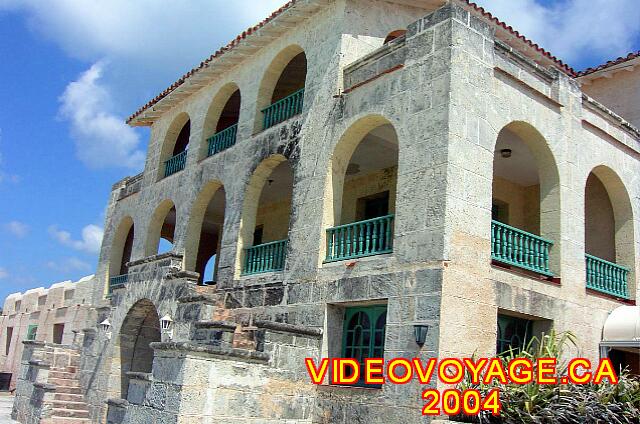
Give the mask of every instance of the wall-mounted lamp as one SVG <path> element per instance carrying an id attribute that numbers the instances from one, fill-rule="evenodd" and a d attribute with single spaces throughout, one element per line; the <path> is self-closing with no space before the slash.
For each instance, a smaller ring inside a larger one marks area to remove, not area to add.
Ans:
<path id="1" fill-rule="evenodd" d="M 160 319 L 160 325 L 162 333 L 167 334 L 167 335 L 171 340 L 173 337 L 173 325 L 174 321 L 168 314 L 166 315 Z"/>
<path id="2" fill-rule="evenodd" d="M 423 347 L 426 341 L 427 333 L 428 335 L 429 326 L 427 325 L 423 325 L 418 324 L 414 325 L 414 334 L 416 343 L 421 347 Z"/>
<path id="3" fill-rule="evenodd" d="M 110 340 L 112 334 L 110 330 L 112 326 L 108 318 L 99 324 L 99 329 L 104 333 L 106 338 Z"/>
<path id="4" fill-rule="evenodd" d="M 512 155 L 512 150 L 507 148 L 508 149 L 504 149 L 500 150 L 500 153 L 503 158 L 510 158 Z"/>

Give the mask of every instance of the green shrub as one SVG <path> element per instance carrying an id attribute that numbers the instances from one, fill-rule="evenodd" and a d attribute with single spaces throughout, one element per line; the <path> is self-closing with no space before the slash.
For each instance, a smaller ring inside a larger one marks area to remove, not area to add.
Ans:
<path id="1" fill-rule="evenodd" d="M 491 390 L 499 388 L 502 407 L 500 416 L 495 417 L 485 411 L 478 417 L 457 416 L 453 419 L 464 422 L 489 424 L 500 423 L 562 424 L 606 423 L 629 424 L 640 423 L 640 379 L 631 376 L 624 370 L 619 376 L 619 385 L 613 385 L 608 383 L 580 385 L 570 384 L 540 385 L 535 382 L 523 385 L 494 383 L 473 385 L 468 377 L 456 387 L 460 390 L 471 389 L 478 389 L 482 397 L 486 397 Z M 501 356 L 505 370 L 510 360 L 519 357 L 530 359 L 534 365 L 534 376 L 536 371 L 535 363 L 538 358 L 554 358 L 558 360 L 556 369 L 558 375 L 567 375 L 568 362 L 563 357 L 563 352 L 569 345 L 576 346 L 575 336 L 569 332 L 558 334 L 552 332 L 537 338 L 532 338 L 520 352 L 511 351 Z"/>

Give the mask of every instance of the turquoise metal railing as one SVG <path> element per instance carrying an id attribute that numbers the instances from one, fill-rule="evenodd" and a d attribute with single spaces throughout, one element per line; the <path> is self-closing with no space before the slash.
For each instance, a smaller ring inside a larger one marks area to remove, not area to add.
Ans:
<path id="1" fill-rule="evenodd" d="M 187 150 L 186 150 L 174 156 L 165 162 L 165 178 L 176 173 L 183 170 L 185 167 L 187 154 Z"/>
<path id="2" fill-rule="evenodd" d="M 238 124 L 235 124 L 215 134 L 207 140 L 208 142 L 208 152 L 207 156 L 211 156 L 221 152 L 235 145 L 236 141 L 238 128 Z"/>
<path id="3" fill-rule="evenodd" d="M 393 252 L 393 232 L 394 214 L 367 220 L 339 226 L 327 230 L 327 254 L 325 262 L 332 262 Z"/>
<path id="4" fill-rule="evenodd" d="M 541 274 L 549 276 L 553 276 L 549 268 L 549 253 L 553 242 L 497 221 L 492 221 L 492 259 L 496 261 L 521 268 Z"/>
<path id="5" fill-rule="evenodd" d="M 113 292 L 114 287 L 123 285 L 127 284 L 128 280 L 128 274 L 122 274 L 124 275 L 115 276 L 110 278 L 109 281 L 109 293 Z"/>
<path id="6" fill-rule="evenodd" d="M 256 274 L 283 270 L 286 256 L 287 244 L 287 240 L 281 240 L 251 247 L 246 249 L 245 254 L 245 261 L 242 274 L 244 275 Z"/>
<path id="7" fill-rule="evenodd" d="M 586 256 L 586 280 L 587 288 L 592 289 L 607 294 L 627 299 L 629 298 L 628 281 L 629 270 L 624 267 L 588 254 Z"/>
<path id="8" fill-rule="evenodd" d="M 303 101 L 305 89 L 303 88 L 284 98 L 274 103 L 263 110 L 263 129 L 267 129 L 287 120 L 292 117 L 301 113 L 303 108 Z"/>

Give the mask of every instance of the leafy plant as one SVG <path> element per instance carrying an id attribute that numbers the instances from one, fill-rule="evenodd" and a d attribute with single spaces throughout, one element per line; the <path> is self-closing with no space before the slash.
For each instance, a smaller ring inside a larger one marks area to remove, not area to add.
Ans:
<path id="1" fill-rule="evenodd" d="M 457 386 L 459 390 L 474 389 L 479 390 L 482 397 L 486 397 L 491 390 L 499 388 L 502 407 L 500 416 L 495 417 L 485 411 L 476 417 L 458 416 L 455 420 L 469 423 L 496 424 L 516 423 L 537 424 L 565 424 L 604 423 L 629 424 L 640 423 L 640 379 L 630 376 L 626 370 L 620 373 L 618 386 L 607 383 L 596 385 L 592 384 L 582 385 L 567 384 L 547 385 L 540 385 L 535 382 L 523 385 L 511 384 L 502 384 L 498 382 L 473 384 L 468 376 Z M 534 376 L 536 372 L 536 362 L 538 358 L 557 358 L 557 375 L 567 375 L 568 362 L 563 354 L 568 347 L 577 347 L 576 338 L 572 333 L 566 332 L 558 334 L 553 331 L 548 334 L 544 334 L 539 338 L 533 337 L 521 351 L 512 350 L 501 355 L 504 369 L 513 358 L 528 358 L 534 365 Z"/>

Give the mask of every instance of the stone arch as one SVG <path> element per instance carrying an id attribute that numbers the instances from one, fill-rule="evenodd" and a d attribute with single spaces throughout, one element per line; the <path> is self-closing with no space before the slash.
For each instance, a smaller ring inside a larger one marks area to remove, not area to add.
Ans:
<path id="1" fill-rule="evenodd" d="M 551 241 L 554 245 L 550 248 L 548 267 L 551 273 L 557 276 L 560 272 L 561 254 L 561 212 L 560 179 L 556 160 L 547 140 L 533 125 L 523 121 L 513 121 L 502 128 L 498 134 L 494 148 L 492 201 L 492 218 L 495 220 Z"/>
<path id="2" fill-rule="evenodd" d="M 149 344 L 161 341 L 160 321 L 158 312 L 154 304 L 149 299 L 142 299 L 135 303 L 128 312 L 121 326 L 118 338 L 120 361 L 120 383 L 121 397 L 126 400 L 128 393 L 130 372 L 151 373 L 155 353 Z"/>
<path id="3" fill-rule="evenodd" d="M 298 45 L 292 45 L 287 47 L 277 54 L 265 71 L 258 91 L 258 95 L 256 103 L 256 111 L 254 127 L 254 132 L 258 132 L 264 129 L 263 110 L 272 104 L 304 88 L 306 83 L 307 67 L 307 60 L 306 55 L 302 47 Z"/>
<path id="4" fill-rule="evenodd" d="M 185 111 L 176 116 L 166 132 L 160 152 L 159 160 L 158 181 L 166 176 L 165 167 L 167 161 L 181 153 L 185 152 L 188 148 L 191 132 L 191 121 L 190 117 Z"/>
<path id="5" fill-rule="evenodd" d="M 208 280 L 204 273 L 208 260 L 219 253 L 222 239 L 226 204 L 225 191 L 221 181 L 210 181 L 203 188 L 193 204 L 187 230 L 187 235 L 185 243 L 184 270 L 195 271 L 201 274 L 200 279 L 201 284 Z"/>
<path id="6" fill-rule="evenodd" d="M 133 219 L 129 216 L 125 216 L 120 222 L 115 232 L 111 245 L 108 272 L 109 274 L 109 278 L 126 274 L 127 272 L 126 265 L 131 259 L 134 238 L 135 236 L 135 228 Z"/>
<path id="7" fill-rule="evenodd" d="M 203 130 L 203 136 L 198 157 L 203 158 L 208 157 L 208 139 L 220 132 L 234 125 L 238 125 L 241 105 L 241 93 L 240 89 L 236 83 L 230 82 L 222 87 L 214 97 L 206 113 Z"/>
<path id="8" fill-rule="evenodd" d="M 604 165 L 598 165 L 591 170 L 585 182 L 585 253 L 589 254 L 625 267 L 629 269 L 629 292 L 634 297 L 636 288 L 635 284 L 636 272 L 634 215 L 630 196 L 623 181 L 615 171 Z"/>
<path id="9" fill-rule="evenodd" d="M 249 247 L 275 241 L 281 238 L 287 238 L 290 221 L 293 184 L 293 170 L 287 158 L 280 154 L 274 154 L 265 159 L 257 166 L 250 179 L 246 189 L 239 229 L 238 246 L 236 265 L 236 271 L 241 270 L 244 262 L 245 250 Z M 270 202 L 280 206 L 272 208 L 273 219 L 268 219 L 260 213 L 260 206 L 266 204 Z M 256 240 L 258 227 L 260 223 L 264 224 L 263 230 L 260 234 L 260 240 Z M 277 175 L 277 182 L 272 178 Z"/>
<path id="10" fill-rule="evenodd" d="M 164 199 L 156 208 L 149 222 L 145 247 L 145 257 L 152 256 L 158 253 L 158 249 L 161 238 L 165 238 L 174 244 L 175 228 L 177 220 L 176 208 L 174 203 L 168 199 Z M 167 235 L 170 232 L 171 237 L 169 239 Z M 168 219 L 174 222 L 168 222 Z"/>
<path id="11" fill-rule="evenodd" d="M 399 148 L 399 137 L 394 125 L 382 115 L 368 115 L 358 119 L 348 127 L 338 142 L 330 158 L 325 187 L 325 203 L 323 211 L 323 229 L 360 221 L 371 218 L 363 215 L 359 204 L 379 195 L 376 191 L 386 192 L 388 207 L 387 213 L 395 214 L 395 205 Z M 353 180 L 359 190 L 351 190 L 346 184 L 348 180 Z M 323 230 L 321 252 L 326 250 L 326 234 Z M 359 175 L 367 181 L 364 185 L 356 182 Z M 374 174 L 382 171 L 383 176 Z M 323 260 L 325 256 L 321 255 L 320 259 Z"/>
<path id="12" fill-rule="evenodd" d="M 406 35 L 407 31 L 406 29 L 400 29 L 392 31 L 385 37 L 384 44 L 387 44 L 396 39 L 402 37 Z"/>

